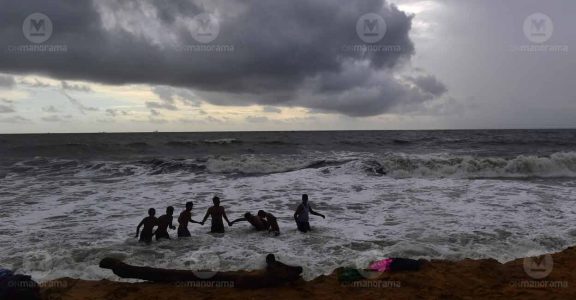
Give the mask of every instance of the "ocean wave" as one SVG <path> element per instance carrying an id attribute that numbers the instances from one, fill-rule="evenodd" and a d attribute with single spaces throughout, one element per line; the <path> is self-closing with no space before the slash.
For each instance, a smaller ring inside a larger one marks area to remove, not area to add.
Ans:
<path id="1" fill-rule="evenodd" d="M 234 138 L 222 138 L 220 139 L 210 139 L 204 140 L 201 142 L 208 144 L 219 144 L 221 145 L 238 143 L 242 143 L 242 141 Z"/>
<path id="2" fill-rule="evenodd" d="M 466 155 L 440 154 L 423 155 L 399 153 L 389 153 L 380 156 L 363 153 L 349 154 L 342 156 L 325 153 L 317 153 L 305 155 L 260 155 L 254 154 L 227 156 L 207 156 L 198 158 L 182 159 L 156 158 L 134 161 L 88 161 L 55 159 L 40 157 L 15 163 L 5 169 L 8 173 L 16 176 L 65 175 L 77 174 L 81 177 L 90 176 L 90 174 L 113 177 L 139 175 L 154 175 L 176 173 L 207 173 L 251 176 L 291 172 L 308 169 L 321 169 L 324 174 L 341 173 L 400 178 L 547 178 L 576 178 L 576 152 L 557 152 L 548 156 L 528 155 L 521 155 L 513 157 L 486 157 Z"/>
<path id="3" fill-rule="evenodd" d="M 558 152 L 548 156 L 522 155 L 510 158 L 498 157 L 486 157 L 443 155 L 411 155 L 395 153 L 386 155 L 380 158 L 364 160 L 362 168 L 370 175 L 387 176 L 399 178 L 416 177 L 424 177 L 479 178 L 523 178 L 540 177 L 544 178 L 559 177 L 576 177 L 576 152 Z"/>
<path id="4" fill-rule="evenodd" d="M 309 159 L 293 157 L 260 156 L 250 155 L 246 155 L 239 157 L 222 157 L 209 159 L 206 164 L 208 172 L 217 173 L 228 173 L 250 175 L 270 174 L 277 173 L 282 173 L 305 169 L 314 169 L 331 166 L 340 165 L 348 161 L 317 159 Z"/>

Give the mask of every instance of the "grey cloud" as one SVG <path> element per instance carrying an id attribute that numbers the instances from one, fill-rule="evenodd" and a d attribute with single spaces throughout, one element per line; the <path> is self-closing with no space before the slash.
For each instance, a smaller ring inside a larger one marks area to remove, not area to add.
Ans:
<path id="1" fill-rule="evenodd" d="M 78 84 L 72 84 L 65 82 L 67 81 L 62 81 L 61 84 L 61 88 L 65 90 L 75 91 L 84 92 L 90 92 L 92 91 L 90 87 L 86 85 Z"/>
<path id="2" fill-rule="evenodd" d="M 63 80 L 82 80 L 114 84 L 152 84 L 161 101 L 148 107 L 174 109 L 176 100 L 192 106 L 200 104 L 197 95 L 210 102 L 222 105 L 250 105 L 254 104 L 288 106 L 296 105 L 327 110 L 353 116 L 364 116 L 382 113 L 404 101 L 426 101 L 435 96 L 399 82 L 393 75 L 414 54 L 414 47 L 409 37 L 412 17 L 381 0 L 323 0 L 259 1 L 255 0 L 233 1 L 212 1 L 201 6 L 198 1 L 152 1 L 118 0 L 83 2 L 48 2 L 39 0 L 25 3 L 18 1 L 4 3 L 0 16 L 0 47 L 22 43 L 21 17 L 29 12 L 31 7 L 51 17 L 57 26 L 49 43 L 68 45 L 71 55 L 31 56 L 11 56 L 9 60 L 4 53 L 0 54 L 0 71 L 20 74 L 41 73 Z M 182 46 L 199 44 L 193 38 L 187 25 L 193 16 L 204 11 L 217 13 L 220 21 L 220 33 L 212 45 L 234 45 L 234 52 L 181 52 Z M 355 30 L 357 19 L 365 13 L 378 13 L 386 20 L 387 30 L 384 38 L 374 45 L 398 45 L 399 51 L 352 51 L 348 46 L 363 45 Z"/>
<path id="3" fill-rule="evenodd" d="M 69 115 L 63 116 L 51 115 L 53 116 L 42 117 L 41 120 L 47 122 L 65 122 L 72 118 L 73 117 Z"/>
<path id="4" fill-rule="evenodd" d="M 31 87 L 38 88 L 44 88 L 51 87 L 53 86 L 47 83 L 41 82 L 40 80 L 36 79 L 35 80 L 33 83 L 24 83 Z"/>
<path id="5" fill-rule="evenodd" d="M 105 112 L 108 115 L 112 117 L 123 116 L 127 116 L 129 113 L 126 111 L 118 109 L 106 109 Z"/>
<path id="6" fill-rule="evenodd" d="M 50 106 L 44 107 L 42 107 L 42 111 L 45 112 L 52 113 L 56 113 L 60 111 L 55 107 L 51 105 Z"/>
<path id="7" fill-rule="evenodd" d="M 417 86 L 425 93 L 429 93 L 435 96 L 440 96 L 446 92 L 447 90 L 446 86 L 433 76 L 431 75 L 421 75 L 414 77 L 406 77 L 411 81 Z"/>
<path id="8" fill-rule="evenodd" d="M 14 117 L 0 118 L 0 123 L 27 123 L 31 122 L 30 120 L 21 116 L 12 116 Z"/>
<path id="9" fill-rule="evenodd" d="M 14 110 L 13 106 L 9 105 L 0 105 L 0 113 L 11 113 L 15 112 L 15 108 Z"/>
<path id="10" fill-rule="evenodd" d="M 279 113 L 283 111 L 279 108 L 272 106 L 264 106 L 262 109 L 263 112 L 270 113 Z"/>
<path id="11" fill-rule="evenodd" d="M 147 103 L 146 101 L 146 106 L 151 109 L 163 109 L 175 111 L 179 109 L 174 105 L 170 103 L 162 102 L 154 102 L 148 101 Z"/>
<path id="12" fill-rule="evenodd" d="M 151 116 L 156 117 L 154 116 L 159 116 L 162 114 L 155 109 L 152 109 L 150 110 Z"/>
<path id="13" fill-rule="evenodd" d="M 267 117 L 261 116 L 249 116 L 244 119 L 248 122 L 255 123 L 260 123 L 267 122 L 269 119 Z"/>
<path id="14" fill-rule="evenodd" d="M 98 108 L 90 107 L 84 105 L 79 101 L 71 96 L 63 90 L 62 89 L 62 93 L 69 101 L 71 103 L 83 114 L 86 114 L 87 110 L 88 112 L 93 111 L 99 111 L 99 109 Z"/>
<path id="15" fill-rule="evenodd" d="M 14 77 L 13 76 L 5 75 L 0 75 L 0 88 L 6 88 L 10 89 L 14 87 L 15 83 Z"/>

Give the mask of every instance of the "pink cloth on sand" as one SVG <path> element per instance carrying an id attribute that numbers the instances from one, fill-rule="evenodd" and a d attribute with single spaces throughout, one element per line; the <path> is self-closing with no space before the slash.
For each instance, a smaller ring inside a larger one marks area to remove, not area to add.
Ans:
<path id="1" fill-rule="evenodd" d="M 392 258 L 386 258 L 388 259 L 383 259 L 375 262 L 370 265 L 368 269 L 380 272 L 385 272 L 390 270 L 390 266 L 393 260 Z"/>

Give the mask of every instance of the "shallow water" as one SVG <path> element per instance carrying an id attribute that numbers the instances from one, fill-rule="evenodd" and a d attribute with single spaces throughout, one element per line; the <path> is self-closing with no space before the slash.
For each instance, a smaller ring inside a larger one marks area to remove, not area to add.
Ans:
<path id="1" fill-rule="evenodd" d="M 0 168 L 0 218 L 0 266 L 31 274 L 40 281 L 66 276 L 88 279 L 117 279 L 110 271 L 97 268 L 99 260 L 107 256 L 122 258 L 129 263 L 171 268 L 232 270 L 261 268 L 265 253 L 275 253 L 282 261 L 303 266 L 305 279 L 329 273 L 338 266 L 364 266 L 372 259 L 390 256 L 455 259 L 488 257 L 503 261 L 534 254 L 558 250 L 576 243 L 576 207 L 576 155 L 565 137 L 572 131 L 561 131 L 554 133 L 522 132 L 493 135 L 488 147 L 478 148 L 479 141 L 473 140 L 452 149 L 440 145 L 439 139 L 456 139 L 454 132 L 419 132 L 419 139 L 394 136 L 387 132 L 341 133 L 353 143 L 364 143 L 363 149 L 352 149 L 335 133 L 315 133 L 318 138 L 285 137 L 255 132 L 251 139 L 269 141 L 263 146 L 223 132 L 210 142 L 191 142 L 189 135 L 176 152 L 166 151 L 160 155 L 164 146 L 150 146 L 175 141 L 175 136 L 129 136 L 130 143 L 145 143 L 150 149 L 137 155 L 108 148 L 102 153 L 82 153 L 62 152 L 25 154 L 14 149 L 39 146 L 21 136 L 1 136 L 6 142 L 0 151 L 7 153 Z M 194 201 L 193 219 L 200 220 L 214 195 L 219 195 L 230 219 L 240 218 L 244 212 L 265 209 L 278 216 L 282 233 L 278 238 L 251 231 L 247 223 L 238 223 L 219 236 L 208 234 L 209 225 L 190 224 L 193 238 L 142 245 L 134 238 L 135 228 L 149 207 L 155 207 L 159 216 L 169 204 L 175 206 L 178 215 L 186 201 Z M 292 215 L 302 193 L 308 193 L 313 208 L 327 215 L 326 220 L 312 216 L 312 234 L 297 233 Z M 44 137 L 55 143 L 65 144 L 79 137 Z M 270 140 L 276 140 L 275 145 L 292 145 L 290 151 L 270 150 Z M 85 144 L 87 148 L 115 139 L 107 136 Z M 460 140 L 479 132 L 460 132 Z M 219 154 L 205 153 L 206 147 L 216 148 Z M 391 142 L 387 149 L 383 144 L 402 137 L 403 143 Z M 251 153 L 244 153 L 247 143 L 253 148 Z M 194 139 L 206 141 L 206 137 L 196 134 Z M 520 147 L 524 143 L 543 147 Z"/>

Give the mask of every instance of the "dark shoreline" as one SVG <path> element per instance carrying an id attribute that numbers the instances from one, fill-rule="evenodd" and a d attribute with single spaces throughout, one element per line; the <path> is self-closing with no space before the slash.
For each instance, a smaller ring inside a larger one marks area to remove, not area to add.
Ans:
<path id="1" fill-rule="evenodd" d="M 491 259 L 451 261 L 434 260 L 426 264 L 420 271 L 410 272 L 384 273 L 379 278 L 346 283 L 338 281 L 337 270 L 327 276 L 321 276 L 307 282 L 302 280 L 279 287 L 258 289 L 239 289 L 228 286 L 204 283 L 200 285 L 190 286 L 142 282 L 143 283 L 125 283 L 106 280 L 90 281 L 67 278 L 59 279 L 42 284 L 43 299 L 57 300 L 102 299 L 124 299 L 128 300 L 145 299 L 269 299 L 273 298 L 277 300 L 306 298 L 313 299 L 500 299 L 574 299 L 576 295 L 576 259 L 576 247 L 572 247 L 550 255 L 553 265 L 541 265 L 542 269 L 550 271 L 548 275 L 538 279 L 529 271 L 525 271 L 525 264 L 535 261 L 531 258 L 519 259 L 503 264 Z"/>

